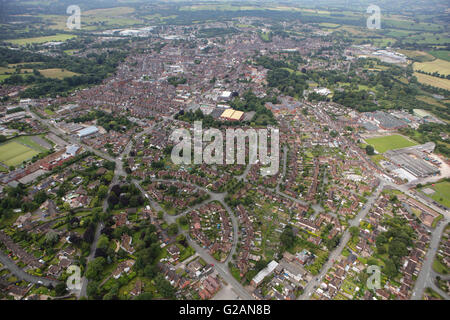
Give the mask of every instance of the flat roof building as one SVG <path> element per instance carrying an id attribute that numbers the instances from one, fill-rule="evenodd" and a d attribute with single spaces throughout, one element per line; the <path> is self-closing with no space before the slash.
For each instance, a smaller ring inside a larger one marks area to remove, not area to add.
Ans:
<path id="1" fill-rule="evenodd" d="M 279 263 L 273 260 L 263 269 L 252 279 L 252 283 L 256 286 L 257 286 L 262 282 L 265 277 L 269 275 L 277 268 L 278 264 Z"/>
<path id="2" fill-rule="evenodd" d="M 93 126 L 90 126 L 78 131 L 77 134 L 79 138 L 83 138 L 89 136 L 98 132 L 99 131 L 97 127 Z"/>

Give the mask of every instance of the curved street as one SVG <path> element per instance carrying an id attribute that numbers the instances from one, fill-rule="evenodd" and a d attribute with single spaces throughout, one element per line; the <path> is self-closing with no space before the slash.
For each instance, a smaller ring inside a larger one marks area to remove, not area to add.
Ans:
<path id="1" fill-rule="evenodd" d="M 32 275 L 28 273 L 21 268 L 16 265 L 14 261 L 7 256 L 7 255 L 0 251 L 0 262 L 12 273 L 21 280 L 23 280 L 35 284 L 43 285 L 48 287 L 48 286 L 52 285 L 53 287 L 57 285 L 60 281 L 49 279 L 44 277 L 40 277 Z"/>

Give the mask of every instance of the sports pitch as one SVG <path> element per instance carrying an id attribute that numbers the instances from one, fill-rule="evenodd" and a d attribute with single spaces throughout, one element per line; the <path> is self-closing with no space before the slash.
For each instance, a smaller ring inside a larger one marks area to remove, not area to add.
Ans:
<path id="1" fill-rule="evenodd" d="M 11 141 L 4 144 L 0 145 L 0 162 L 8 166 L 16 166 L 22 164 L 23 161 L 31 159 L 35 155 L 39 154 L 39 152 L 26 146 L 14 141 Z"/>
<path id="2" fill-rule="evenodd" d="M 418 144 L 411 141 L 404 137 L 400 135 L 391 135 L 389 136 L 365 139 L 368 144 L 373 146 L 378 153 L 384 153 L 389 150 L 398 149 L 413 146 Z"/>

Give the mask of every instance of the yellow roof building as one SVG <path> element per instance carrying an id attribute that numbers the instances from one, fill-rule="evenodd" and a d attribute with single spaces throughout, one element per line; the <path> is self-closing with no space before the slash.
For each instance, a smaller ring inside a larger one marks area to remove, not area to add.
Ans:
<path id="1" fill-rule="evenodd" d="M 243 116 L 244 112 L 240 111 L 234 111 L 230 118 L 230 119 L 235 120 L 241 120 L 242 116 Z"/>
<path id="2" fill-rule="evenodd" d="M 235 110 L 230 108 L 231 109 L 227 109 L 222 113 L 221 118 L 227 119 L 230 120 L 237 120 L 235 121 L 241 120 L 244 114 L 244 112 Z"/>
<path id="3" fill-rule="evenodd" d="M 234 112 L 234 110 L 232 109 L 227 109 L 222 113 L 221 117 L 224 118 L 231 118 L 231 117 Z"/>

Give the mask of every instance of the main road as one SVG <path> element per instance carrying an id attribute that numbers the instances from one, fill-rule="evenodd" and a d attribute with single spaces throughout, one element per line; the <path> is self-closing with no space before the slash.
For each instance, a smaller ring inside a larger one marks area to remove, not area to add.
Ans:
<path id="1" fill-rule="evenodd" d="M 411 298 L 411 300 L 421 300 L 425 291 L 426 287 L 430 287 L 436 291 L 442 292 L 435 284 L 435 278 L 437 275 L 433 270 L 432 266 L 438 249 L 442 234 L 449 221 L 446 217 L 444 220 L 439 222 L 436 228 L 433 230 L 429 248 L 425 256 L 423 264 L 416 281 Z M 449 299 L 448 295 L 445 295 L 446 299 Z"/>

